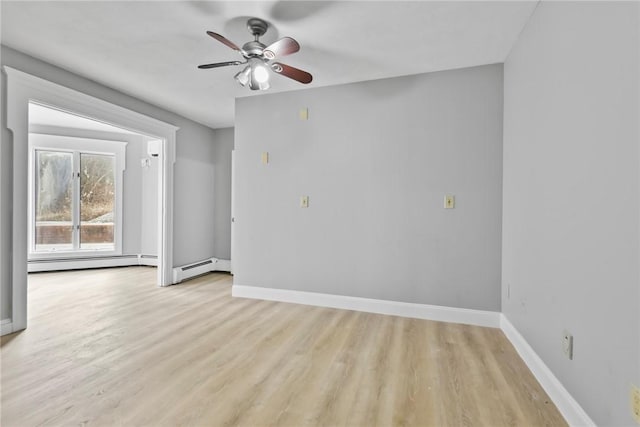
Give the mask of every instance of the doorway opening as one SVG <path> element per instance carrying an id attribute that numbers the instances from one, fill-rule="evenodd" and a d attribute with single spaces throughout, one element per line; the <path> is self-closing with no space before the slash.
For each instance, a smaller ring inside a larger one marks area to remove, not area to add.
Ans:
<path id="1" fill-rule="evenodd" d="M 9 237 L 10 245 L 0 245 L 0 258 L 9 260 L 8 273 L 10 284 L 10 318 L 2 319 L 2 335 L 25 329 L 27 325 L 27 276 L 29 260 L 29 231 L 30 227 L 29 212 L 29 104 L 53 107 L 59 111 L 69 113 L 79 118 L 89 119 L 156 139 L 153 145 L 158 157 L 158 181 L 157 268 L 157 282 L 159 286 L 172 285 L 173 249 L 173 174 L 175 158 L 175 144 L 178 127 L 148 116 L 9 67 L 3 66 L 7 84 L 6 106 L 7 128 L 12 134 L 12 153 L 11 190 L 12 210 L 10 214 L 11 236 L 0 236 L 1 240 Z M 83 268 L 102 267 L 106 257 L 96 260 L 87 260 Z M 82 239 L 82 230 L 75 236 L 71 233 L 71 239 Z M 82 225 L 81 214 L 78 218 L 72 225 Z"/>

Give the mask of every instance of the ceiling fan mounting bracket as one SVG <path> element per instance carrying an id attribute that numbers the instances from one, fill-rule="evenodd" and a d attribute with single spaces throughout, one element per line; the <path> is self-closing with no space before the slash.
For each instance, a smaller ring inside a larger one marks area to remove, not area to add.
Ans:
<path id="1" fill-rule="evenodd" d="M 265 34 L 268 28 L 268 23 L 262 19 L 256 18 L 250 18 L 247 22 L 247 27 L 250 33 L 256 38 L 261 36 Z"/>

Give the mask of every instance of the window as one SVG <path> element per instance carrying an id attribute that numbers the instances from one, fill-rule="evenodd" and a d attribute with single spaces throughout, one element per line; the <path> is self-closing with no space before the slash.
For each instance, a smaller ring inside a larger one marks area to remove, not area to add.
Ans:
<path id="1" fill-rule="evenodd" d="M 124 152 L 126 143 L 91 139 L 37 134 L 30 134 L 30 173 L 31 205 L 30 250 L 31 258 L 96 254 L 121 254 L 122 182 L 122 172 L 124 168 Z"/>

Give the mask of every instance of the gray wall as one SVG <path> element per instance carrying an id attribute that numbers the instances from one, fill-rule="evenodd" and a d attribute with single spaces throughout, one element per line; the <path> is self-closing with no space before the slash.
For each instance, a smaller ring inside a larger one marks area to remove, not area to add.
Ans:
<path id="1" fill-rule="evenodd" d="M 639 86 L 638 4 L 541 2 L 505 63 L 503 281 L 503 311 L 537 353 L 598 425 L 633 425 L 629 404 L 630 383 L 640 384 L 640 304 L 638 263 L 639 217 Z M 563 328 L 573 333 L 575 341 L 574 361 L 566 359 L 560 346 Z"/>
<path id="2" fill-rule="evenodd" d="M 235 137 L 234 284 L 289 289 L 486 310 L 500 310 L 502 177 L 502 64 L 481 67 L 237 99 Z M 443 195 L 455 194 L 457 205 L 452 211 L 443 209 Z M 310 196 L 310 208 L 299 208 L 299 196 Z M 309 107 L 309 120 L 299 120 L 299 108 Z M 270 153 L 270 164 L 261 165 L 261 151 Z"/>
<path id="3" fill-rule="evenodd" d="M 212 218 L 215 196 L 210 185 L 213 181 L 213 146 L 215 142 L 215 133 L 212 129 L 99 84 L 6 47 L 1 46 L 1 64 L 6 65 L 42 78 L 167 122 L 179 127 L 176 146 L 177 154 L 174 181 L 175 188 L 174 225 L 174 265 L 182 265 L 212 256 L 214 252 L 214 227 Z M 12 148 L 11 134 L 6 129 L 6 114 L 3 110 L 1 129 L 2 195 L 2 244 L 6 246 L 4 253 L 10 253 L 10 222 L 11 166 Z M 9 306 L 10 299 L 9 288 L 9 260 L 2 259 L 2 302 L 0 318 L 10 317 Z M 6 80 L 3 73 L 1 81 L 3 96 L 5 92 Z M 2 104 L 6 108 L 6 99 L 2 98 Z"/>
<path id="4" fill-rule="evenodd" d="M 148 156 L 147 145 L 145 141 L 142 145 L 140 158 L 133 167 L 137 167 L 141 172 L 141 184 L 142 192 L 141 197 L 140 216 L 141 220 L 140 225 L 140 254 L 158 256 L 158 217 L 157 212 L 159 184 L 158 174 L 159 162 L 158 157 Z M 140 159 L 148 159 L 150 163 L 148 167 L 140 168 Z"/>
<path id="5" fill-rule="evenodd" d="M 190 134 L 188 141 L 201 141 L 206 143 L 193 143 L 183 144 L 178 151 L 178 159 L 175 166 L 174 213 L 174 266 L 179 266 L 212 257 L 214 252 L 214 220 L 215 194 L 213 190 L 215 133 L 208 128 L 202 127 Z M 181 145 L 180 135 L 176 145 Z"/>
<path id="6" fill-rule="evenodd" d="M 232 172 L 231 168 L 232 164 L 232 152 L 234 148 L 234 128 L 225 128 L 215 130 L 216 142 L 214 146 L 214 192 L 216 195 L 214 215 L 214 234 L 216 237 L 214 244 L 214 256 L 219 259 L 231 260 L 231 206 Z"/>

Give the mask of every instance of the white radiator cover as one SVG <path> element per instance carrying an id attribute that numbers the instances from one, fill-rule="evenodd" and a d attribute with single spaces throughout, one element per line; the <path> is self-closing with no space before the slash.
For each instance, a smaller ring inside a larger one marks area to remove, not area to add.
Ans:
<path id="1" fill-rule="evenodd" d="M 183 266 L 174 268 L 173 271 L 173 283 L 176 284 L 194 277 L 214 271 L 225 271 L 230 272 L 230 260 L 223 260 L 212 257 L 204 260 Z"/>

